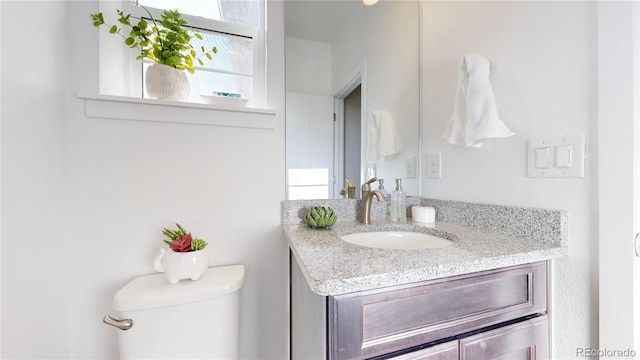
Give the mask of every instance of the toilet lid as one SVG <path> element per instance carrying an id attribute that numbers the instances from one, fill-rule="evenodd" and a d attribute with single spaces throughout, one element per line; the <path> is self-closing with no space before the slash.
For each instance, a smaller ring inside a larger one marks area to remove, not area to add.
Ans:
<path id="1" fill-rule="evenodd" d="M 141 276 L 134 279 L 117 292 L 113 301 L 113 310 L 118 311 L 128 311 L 161 307 L 187 303 L 204 300 L 228 294 L 236 291 L 242 287 L 244 280 L 244 265 L 229 265 L 231 266 L 211 267 L 204 271 L 199 280 L 195 281 L 189 280 L 183 280 L 174 285 L 169 283 L 164 273 Z"/>

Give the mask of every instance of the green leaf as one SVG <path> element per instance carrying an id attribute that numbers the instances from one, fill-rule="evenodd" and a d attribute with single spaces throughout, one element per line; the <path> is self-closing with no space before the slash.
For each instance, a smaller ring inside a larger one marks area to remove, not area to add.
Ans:
<path id="1" fill-rule="evenodd" d="M 156 19 L 144 6 L 150 20 L 144 20 L 131 14 L 127 14 L 121 10 L 117 9 L 118 18 L 115 25 L 110 25 L 104 22 L 104 18 L 102 13 L 91 14 L 92 24 L 97 27 L 105 25 L 110 34 L 117 34 L 123 38 L 126 46 L 139 51 L 138 60 L 147 59 L 155 63 L 163 64 L 194 73 L 193 67 L 197 59 L 199 65 L 204 66 L 204 56 L 212 60 L 212 54 L 217 53 L 217 48 L 213 47 L 210 51 L 204 46 L 199 46 L 199 51 L 190 43 L 193 38 L 204 40 L 203 34 L 197 29 L 190 28 L 178 10 L 163 10 L 160 19 Z"/>
<path id="2" fill-rule="evenodd" d="M 212 50 L 214 54 L 217 54 L 218 50 L 217 47 L 213 47 Z"/>
<path id="3" fill-rule="evenodd" d="M 207 244 L 208 243 L 201 239 L 196 239 L 193 239 L 191 243 L 191 249 L 192 251 L 196 251 L 204 249 L 207 245 Z"/>
<path id="4" fill-rule="evenodd" d="M 166 62 L 165 62 L 167 65 L 175 67 L 180 66 L 181 62 L 181 58 L 177 56 L 172 56 L 168 58 L 164 58 L 166 59 Z"/>
<path id="5" fill-rule="evenodd" d="M 165 57 L 162 56 L 162 52 L 160 48 L 154 47 L 153 50 L 153 57 L 154 57 L 160 61 Z"/>

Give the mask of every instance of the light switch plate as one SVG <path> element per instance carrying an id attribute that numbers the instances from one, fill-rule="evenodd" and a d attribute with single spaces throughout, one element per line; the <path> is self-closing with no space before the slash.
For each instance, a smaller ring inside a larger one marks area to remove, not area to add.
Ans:
<path id="1" fill-rule="evenodd" d="M 441 173 L 441 152 L 436 154 L 427 154 L 426 158 L 427 160 L 427 178 L 441 178 L 442 174 Z"/>
<path id="2" fill-rule="evenodd" d="M 579 135 L 570 135 L 545 139 L 530 140 L 528 143 L 528 166 L 527 177 L 552 177 L 556 178 L 565 177 L 584 177 L 585 149 L 585 134 Z"/>

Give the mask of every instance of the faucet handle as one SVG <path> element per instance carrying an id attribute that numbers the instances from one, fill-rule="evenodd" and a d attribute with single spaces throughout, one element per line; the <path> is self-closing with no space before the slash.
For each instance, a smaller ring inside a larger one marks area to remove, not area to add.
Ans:
<path id="1" fill-rule="evenodd" d="M 373 177 L 364 183 L 361 188 L 363 189 L 361 190 L 365 190 L 369 191 L 371 189 L 370 184 L 378 180 L 377 177 Z"/>
<path id="2" fill-rule="evenodd" d="M 370 184 L 376 181 L 377 181 L 377 177 L 373 177 L 364 183 L 361 187 L 362 198 L 364 198 L 365 197 L 367 193 L 371 191 L 371 187 Z"/>
<path id="3" fill-rule="evenodd" d="M 364 183 L 366 184 L 364 185 L 368 185 L 378 180 L 377 177 L 373 177 Z"/>

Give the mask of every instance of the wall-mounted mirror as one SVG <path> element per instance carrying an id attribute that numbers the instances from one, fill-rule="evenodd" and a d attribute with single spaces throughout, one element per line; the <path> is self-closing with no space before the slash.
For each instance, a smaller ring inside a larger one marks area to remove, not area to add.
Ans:
<path id="1" fill-rule="evenodd" d="M 287 199 L 315 199 L 348 197 L 340 195 L 349 178 L 356 188 L 355 197 L 360 198 L 360 184 L 373 176 L 384 180 L 384 189 L 390 193 L 395 187 L 395 178 L 403 178 L 403 189 L 410 195 L 420 195 L 419 108 L 419 2 L 415 0 L 381 0 L 373 6 L 367 6 L 360 0 L 285 0 L 286 63 L 286 139 Z M 372 185 L 373 190 L 379 187 L 378 182 Z"/>

